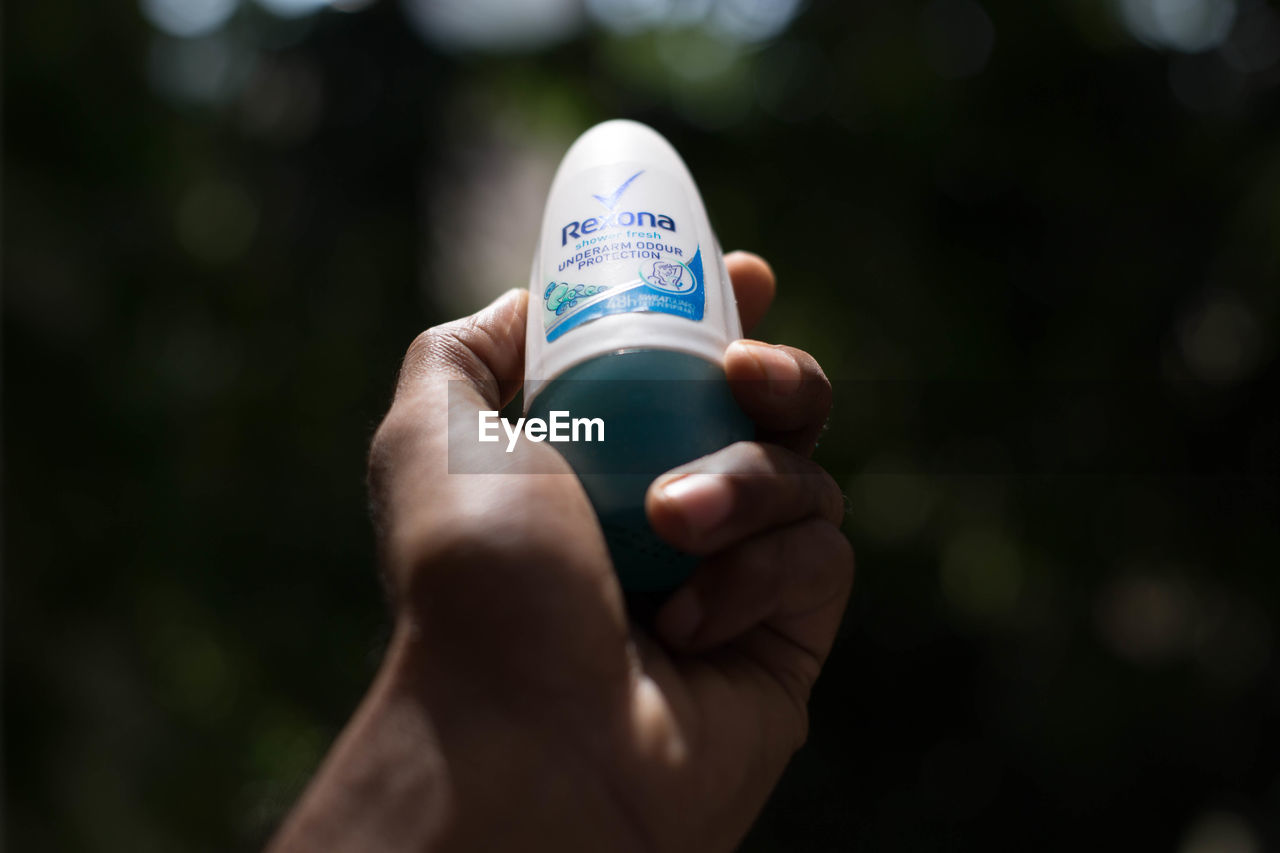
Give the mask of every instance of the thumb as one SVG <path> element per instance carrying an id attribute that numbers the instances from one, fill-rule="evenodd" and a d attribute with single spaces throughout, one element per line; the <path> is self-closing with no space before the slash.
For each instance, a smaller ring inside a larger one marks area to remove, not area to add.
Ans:
<path id="1" fill-rule="evenodd" d="M 462 380 L 473 388 L 488 408 L 499 409 L 513 398 L 523 381 L 525 332 L 528 292 L 524 289 L 512 289 L 475 314 L 425 330 L 411 344 L 402 363 L 396 389 L 395 402 L 400 403 L 426 392 L 433 383 L 443 380 Z"/>

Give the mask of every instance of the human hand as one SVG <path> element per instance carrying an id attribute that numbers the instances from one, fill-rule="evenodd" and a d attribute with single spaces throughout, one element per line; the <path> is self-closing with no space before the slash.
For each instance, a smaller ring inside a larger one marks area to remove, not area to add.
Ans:
<path id="1" fill-rule="evenodd" d="M 277 850 L 728 850 L 744 835 L 807 730 L 807 698 L 836 634 L 852 582 L 852 551 L 839 529 L 844 502 L 834 481 L 808 458 L 830 406 L 830 385 L 811 356 L 790 348 L 736 341 L 726 353 L 725 370 L 743 410 L 757 422 L 761 441 L 738 443 L 659 477 L 649 489 L 646 510 L 657 533 L 673 545 L 705 558 L 688 582 L 657 612 L 654 637 L 629 625 L 604 540 L 581 485 L 553 448 L 526 441 L 489 459 L 488 474 L 450 473 L 449 430 L 474 429 L 477 411 L 500 409 L 518 390 L 523 369 L 526 294 L 513 291 L 472 317 L 426 331 L 408 349 L 393 405 L 375 438 L 370 457 L 370 490 L 396 629 L 375 684 L 274 843 Z M 774 296 L 773 272 L 757 257 L 740 253 L 726 257 L 745 328 L 759 320 Z"/>

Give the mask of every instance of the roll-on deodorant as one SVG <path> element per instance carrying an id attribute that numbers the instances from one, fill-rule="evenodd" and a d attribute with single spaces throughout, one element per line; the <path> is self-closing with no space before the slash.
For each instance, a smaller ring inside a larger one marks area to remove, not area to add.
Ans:
<path id="1" fill-rule="evenodd" d="M 569 148 L 552 182 L 532 269 L 526 345 L 525 409 L 528 416 L 600 425 L 603 439 L 556 444 L 579 476 L 599 518 L 623 589 L 631 593 L 659 593 L 672 589 L 687 576 L 696 561 L 662 543 L 650 529 L 643 510 L 646 488 L 659 473 L 753 435 L 753 426 L 738 407 L 725 379 L 722 359 L 728 343 L 742 336 L 739 316 L 724 261 L 694 181 L 675 149 L 657 132 L 638 122 L 614 119 L 589 129 Z"/>

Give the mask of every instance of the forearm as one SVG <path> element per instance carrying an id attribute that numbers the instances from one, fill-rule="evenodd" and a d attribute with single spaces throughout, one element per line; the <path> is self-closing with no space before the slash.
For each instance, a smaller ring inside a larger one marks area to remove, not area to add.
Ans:
<path id="1" fill-rule="evenodd" d="M 444 837 L 453 812 L 453 792 L 435 728 L 424 708 L 404 687 L 402 676 L 405 655 L 402 642 L 396 641 L 391 648 L 375 682 L 268 849 L 274 853 L 329 850 L 414 851 L 434 849 Z"/>
<path id="2" fill-rule="evenodd" d="M 308 851 L 433 851 L 641 850 L 646 847 L 614 797 L 582 763 L 582 757 L 503 720 L 505 716 L 483 707 L 434 708 L 422 681 L 430 670 L 411 640 L 398 632 L 376 681 L 269 848 L 272 853 Z"/>

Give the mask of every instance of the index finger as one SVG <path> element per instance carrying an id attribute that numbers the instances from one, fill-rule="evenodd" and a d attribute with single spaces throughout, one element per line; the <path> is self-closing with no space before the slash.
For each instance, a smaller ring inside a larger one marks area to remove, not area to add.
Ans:
<path id="1" fill-rule="evenodd" d="M 736 251 L 725 255 L 724 259 L 733 287 L 744 332 L 748 332 L 763 319 L 774 298 L 776 290 L 776 278 L 770 265 L 760 256 L 744 251 Z"/>

